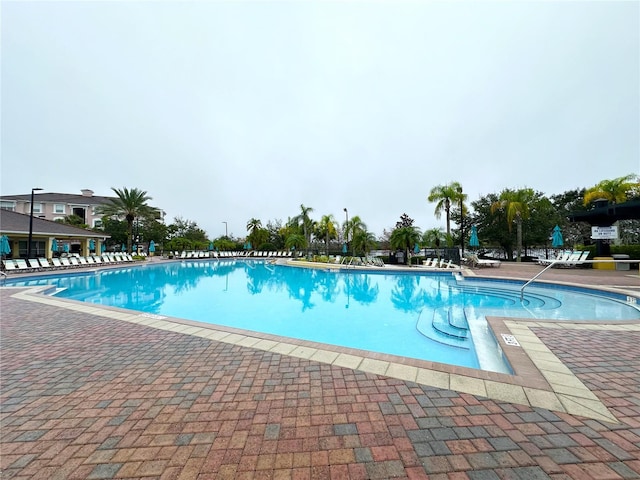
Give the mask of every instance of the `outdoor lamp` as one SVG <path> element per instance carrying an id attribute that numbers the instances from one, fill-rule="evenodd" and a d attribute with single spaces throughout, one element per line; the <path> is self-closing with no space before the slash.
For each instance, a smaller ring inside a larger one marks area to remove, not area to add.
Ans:
<path id="1" fill-rule="evenodd" d="M 34 201 L 34 192 L 44 190 L 41 188 L 32 188 L 31 192 L 30 205 L 30 211 L 29 230 L 27 250 L 27 259 L 31 258 L 31 248 L 33 232 L 33 221 L 34 205 L 33 207 Z"/>

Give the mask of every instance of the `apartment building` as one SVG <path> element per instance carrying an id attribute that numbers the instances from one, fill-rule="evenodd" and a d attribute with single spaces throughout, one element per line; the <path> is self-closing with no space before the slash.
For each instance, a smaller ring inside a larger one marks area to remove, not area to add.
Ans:
<path id="1" fill-rule="evenodd" d="M 115 197 L 97 196 L 91 189 L 82 189 L 80 194 L 50 193 L 34 191 L 33 213 L 34 217 L 53 221 L 62 220 L 67 216 L 75 215 L 81 218 L 85 224 L 92 228 L 101 227 L 101 216 L 96 213 L 97 207 L 108 202 Z M 6 210 L 29 215 L 31 211 L 31 193 L 24 194 L 0 196 L 0 208 Z M 158 208 L 158 221 L 164 221 L 164 212 Z"/>

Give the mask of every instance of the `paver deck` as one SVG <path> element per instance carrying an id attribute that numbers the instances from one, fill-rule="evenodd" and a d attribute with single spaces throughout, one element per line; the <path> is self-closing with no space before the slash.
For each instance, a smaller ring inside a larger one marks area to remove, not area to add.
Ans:
<path id="1" fill-rule="evenodd" d="M 1 288 L 0 478 L 218 478 L 352 478 L 357 479 L 422 478 L 441 479 L 542 478 L 640 478 L 640 322 L 559 323 L 491 318 L 492 329 L 512 333 L 521 345 L 509 352 L 517 374 L 510 376 L 321 345 L 110 308 L 102 308 L 30 293 L 24 289 Z M 549 272 L 548 279 L 616 288 L 628 292 L 640 292 L 639 272 L 565 269 Z M 535 266 L 505 264 L 499 269 L 476 270 L 468 274 L 530 278 Z"/>

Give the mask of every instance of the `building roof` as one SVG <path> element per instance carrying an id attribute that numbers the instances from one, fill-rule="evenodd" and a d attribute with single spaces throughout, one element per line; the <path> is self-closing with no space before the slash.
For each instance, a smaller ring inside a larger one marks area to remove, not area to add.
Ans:
<path id="1" fill-rule="evenodd" d="M 51 192 L 49 193 L 36 193 L 34 196 L 34 202 L 41 202 L 73 204 L 84 205 L 100 205 L 106 203 L 115 198 L 115 197 L 98 196 L 91 194 L 84 195 L 80 194 L 55 193 Z M 0 196 L 0 200 L 10 200 L 31 202 L 31 193 L 27 194 L 11 195 L 4 195 Z"/>
<path id="2" fill-rule="evenodd" d="M 51 221 L 36 217 L 33 217 L 33 223 L 32 234 L 37 235 L 54 236 L 70 238 L 69 237 L 85 238 L 89 237 L 94 238 L 109 238 L 107 234 L 84 229 L 57 222 Z M 30 216 L 8 210 L 0 209 L 0 232 L 5 235 L 18 234 L 28 234 Z"/>
<path id="3" fill-rule="evenodd" d="M 633 219 L 640 219 L 640 199 L 635 199 L 627 202 L 617 204 L 604 201 L 596 203 L 590 210 L 582 212 L 573 212 L 569 214 L 569 222 L 575 222 L 584 221 L 597 226 L 609 226 L 618 220 Z"/>

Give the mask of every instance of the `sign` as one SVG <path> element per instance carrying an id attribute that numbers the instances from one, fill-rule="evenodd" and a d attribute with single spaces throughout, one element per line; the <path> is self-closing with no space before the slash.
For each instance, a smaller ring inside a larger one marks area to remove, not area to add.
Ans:
<path id="1" fill-rule="evenodd" d="M 591 238 L 596 240 L 607 239 L 618 239 L 618 226 L 592 226 L 592 231 Z"/>

